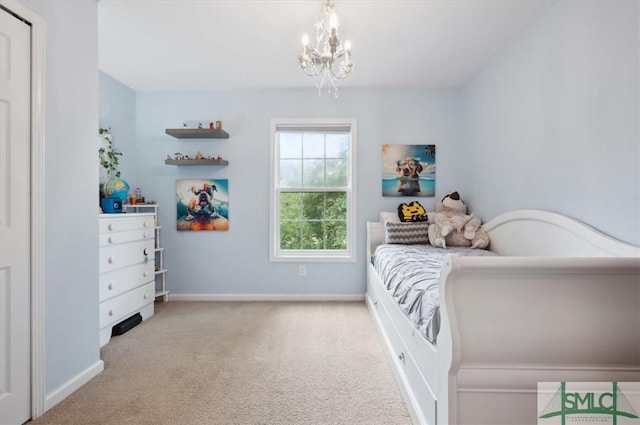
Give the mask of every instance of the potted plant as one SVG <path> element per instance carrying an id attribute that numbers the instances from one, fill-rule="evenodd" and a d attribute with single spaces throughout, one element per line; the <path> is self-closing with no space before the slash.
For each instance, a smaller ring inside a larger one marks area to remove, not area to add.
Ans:
<path id="1" fill-rule="evenodd" d="M 104 179 L 103 183 L 113 177 L 120 177 L 122 173 L 118 170 L 119 160 L 123 153 L 114 148 L 113 137 L 110 129 L 100 128 L 99 133 L 101 140 L 99 151 L 99 155 L 101 167 L 101 180 L 103 180 L 103 175 L 102 170 L 106 171 L 104 174 Z"/>
<path id="2" fill-rule="evenodd" d="M 100 138 L 99 157 L 101 166 L 100 171 L 101 195 L 103 194 L 107 197 L 113 197 L 118 198 L 123 202 L 128 199 L 129 186 L 127 182 L 121 178 L 121 174 L 118 169 L 119 163 L 119 159 L 123 154 L 114 147 L 112 134 L 110 129 L 100 128 L 99 131 Z"/>

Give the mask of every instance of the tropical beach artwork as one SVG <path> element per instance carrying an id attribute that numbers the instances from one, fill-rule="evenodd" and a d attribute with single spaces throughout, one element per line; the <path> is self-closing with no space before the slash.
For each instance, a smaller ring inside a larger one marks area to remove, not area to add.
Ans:
<path id="1" fill-rule="evenodd" d="M 435 197 L 436 155 L 436 145 L 428 145 L 383 144 L 382 149 L 382 196 L 403 197 L 408 196 L 415 197 Z"/>

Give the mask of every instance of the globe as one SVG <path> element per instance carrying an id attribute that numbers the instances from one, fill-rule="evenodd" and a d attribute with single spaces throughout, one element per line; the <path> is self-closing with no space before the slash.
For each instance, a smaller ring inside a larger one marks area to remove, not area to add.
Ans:
<path id="1" fill-rule="evenodd" d="M 104 192 L 107 197 L 112 197 L 120 199 L 124 203 L 128 198 L 130 187 L 128 183 L 124 180 L 116 177 L 117 178 L 112 178 L 107 181 L 104 186 Z"/>

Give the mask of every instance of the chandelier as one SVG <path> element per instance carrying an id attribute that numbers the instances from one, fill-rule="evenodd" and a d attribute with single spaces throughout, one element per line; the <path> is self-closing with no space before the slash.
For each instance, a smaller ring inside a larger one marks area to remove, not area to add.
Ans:
<path id="1" fill-rule="evenodd" d="M 316 41 L 315 46 L 309 46 L 309 38 L 306 33 L 303 37 L 303 51 L 299 58 L 300 66 L 306 75 L 316 78 L 319 97 L 325 85 L 329 94 L 333 88 L 335 98 L 338 94 L 338 85 L 340 81 L 350 75 L 353 71 L 353 64 L 351 60 L 351 46 L 349 40 L 344 43 L 337 36 L 338 19 L 335 12 L 335 6 L 330 0 L 326 0 L 321 8 L 322 14 L 315 24 L 316 32 Z"/>

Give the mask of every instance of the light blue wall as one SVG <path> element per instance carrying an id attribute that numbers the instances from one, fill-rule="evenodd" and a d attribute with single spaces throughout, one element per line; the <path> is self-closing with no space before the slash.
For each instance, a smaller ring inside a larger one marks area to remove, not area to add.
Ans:
<path id="1" fill-rule="evenodd" d="M 50 2 L 25 0 L 21 2 L 46 21 L 45 49 L 46 54 L 45 63 L 45 247 L 45 392 L 49 395 L 100 360 L 98 326 L 98 189 L 97 146 L 98 104 L 97 4 L 93 1 L 62 1 Z"/>
<path id="2" fill-rule="evenodd" d="M 539 22 L 493 61 L 465 87 L 463 94 L 465 166 L 459 170 L 467 177 L 461 186 L 469 203 L 479 215 L 488 218 L 512 209 L 531 208 L 557 211 L 581 220 L 617 238 L 640 245 L 640 211 L 639 50 L 639 3 L 635 1 L 565 1 L 560 2 Z"/>
<path id="3" fill-rule="evenodd" d="M 100 70 L 99 75 L 99 122 L 100 128 L 110 128 L 113 139 L 114 147 L 124 154 L 120 158 L 119 170 L 123 176 L 125 175 L 131 180 L 136 180 L 137 174 L 137 167 L 129 150 L 135 145 L 136 133 L 136 92 Z"/>
<path id="4" fill-rule="evenodd" d="M 474 212 L 486 220 L 511 209 L 534 208 L 558 211 L 584 221 L 616 237 L 639 244 L 639 232 L 638 53 L 638 4 L 634 2 L 562 1 L 463 88 L 447 90 L 342 90 L 338 99 L 314 96 L 313 90 L 237 91 L 172 93 L 136 93 L 136 139 L 124 149 L 127 161 L 136 165 L 122 174 L 134 186 L 141 186 L 146 197 L 160 202 L 169 289 L 175 294 L 355 294 L 364 291 L 365 220 L 375 219 L 379 210 L 395 210 L 398 200 L 380 196 L 381 145 L 385 143 L 435 143 L 437 147 L 437 196 L 459 189 Z M 308 277 L 297 277 L 298 264 L 268 262 L 269 122 L 270 118 L 355 116 L 358 120 L 357 200 L 359 261 L 355 264 L 307 264 Z M 230 179 L 231 225 L 229 232 L 183 233 L 175 231 L 175 179 L 195 177 Z M 184 141 L 163 134 L 166 127 L 178 127 L 186 119 L 221 119 L 231 136 L 229 140 Z M 163 165 L 165 156 L 178 151 L 187 154 L 221 155 L 230 161 L 230 167 L 179 167 Z M 130 94 L 114 102 L 129 109 Z M 423 198 L 423 205 L 432 210 L 435 198 Z"/>
<path id="5" fill-rule="evenodd" d="M 191 93 L 137 93 L 137 137 L 133 147 L 126 147 L 138 170 L 137 177 L 128 183 L 141 187 L 146 197 L 159 201 L 169 290 L 176 294 L 363 294 L 365 287 L 365 221 L 376 219 L 380 210 L 396 210 L 399 199 L 381 197 L 381 148 L 384 143 L 437 144 L 437 188 L 441 191 L 453 189 L 458 169 L 455 149 L 459 126 L 457 92 L 452 90 L 341 90 L 339 99 L 328 96 L 318 98 L 310 80 L 309 88 L 304 90 L 195 92 Z M 270 119 L 296 117 L 357 117 L 357 164 L 358 262 L 350 264 L 315 263 L 307 264 L 307 277 L 298 277 L 298 264 L 270 263 L 268 259 Z M 229 178 L 230 204 L 230 230 L 226 232 L 179 232 L 175 230 L 176 178 Z M 180 126 L 187 119 L 220 119 L 231 136 L 228 140 L 185 141 L 165 135 L 165 129 Z M 164 165 L 165 156 L 178 152 L 193 155 L 200 150 L 206 155 L 222 156 L 230 161 L 229 167 L 180 167 Z M 421 198 L 426 208 L 433 208 L 435 198 Z"/>

